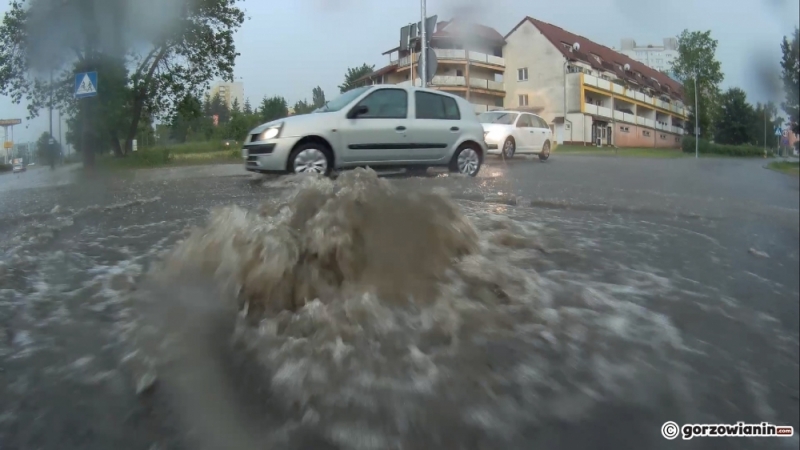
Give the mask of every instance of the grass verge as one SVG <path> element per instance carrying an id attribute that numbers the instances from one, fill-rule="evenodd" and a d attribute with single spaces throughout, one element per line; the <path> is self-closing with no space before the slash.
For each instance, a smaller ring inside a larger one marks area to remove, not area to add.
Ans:
<path id="1" fill-rule="evenodd" d="M 562 145 L 557 147 L 553 151 L 554 154 L 574 154 L 600 156 L 634 157 L 645 158 L 661 158 L 665 159 L 672 158 L 681 158 L 687 156 L 679 149 L 647 148 L 623 148 L 603 147 L 568 145 Z"/>
<path id="2" fill-rule="evenodd" d="M 143 149 L 120 158 L 109 155 L 99 156 L 96 162 L 97 167 L 109 169 L 132 169 L 195 165 L 224 164 L 242 162 L 241 149 L 192 152 L 182 148 L 175 153 L 171 147 L 161 148 Z"/>
<path id="3" fill-rule="evenodd" d="M 768 164 L 766 168 L 794 176 L 800 176 L 800 162 L 780 161 L 775 161 Z"/>

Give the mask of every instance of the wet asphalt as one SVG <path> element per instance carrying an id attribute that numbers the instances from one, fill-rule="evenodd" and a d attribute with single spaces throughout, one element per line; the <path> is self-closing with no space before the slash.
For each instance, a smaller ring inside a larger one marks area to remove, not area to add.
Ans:
<path id="1" fill-rule="evenodd" d="M 621 266 L 645 270 L 670 283 L 670 289 L 640 299 L 643 305 L 668 317 L 694 352 L 685 356 L 691 375 L 692 408 L 672 410 L 644 418 L 631 411 L 610 410 L 577 424 L 554 424 L 527 441 L 534 448 L 587 448 L 589 442 L 613 448 L 765 448 L 763 442 L 746 439 L 665 441 L 657 428 L 645 435 L 623 431 L 642 419 L 654 424 L 668 421 L 701 423 L 770 422 L 798 427 L 800 303 L 800 199 L 798 178 L 765 169 L 766 160 L 714 159 L 650 159 L 555 155 L 546 163 L 524 157 L 505 162 L 491 157 L 477 179 L 431 175 L 427 178 L 392 177 L 392 183 L 409 188 L 445 187 L 455 199 L 477 203 L 498 214 L 516 214 L 544 224 L 572 243 L 586 243 L 589 260 L 578 269 L 592 272 L 591 258 L 615 261 Z M 203 224 L 210 208 L 233 203 L 251 207 L 278 193 L 263 183 L 266 178 L 244 172 L 239 165 L 152 170 L 125 174 L 97 174 L 87 179 L 77 167 L 38 168 L 19 175 L 0 175 L 0 354 L 0 449 L 126 449 L 183 448 L 183 433 L 172 418 L 168 399 L 155 394 L 135 395 L 135 379 L 121 361 L 132 349 L 119 325 L 130 312 L 128 306 L 114 301 L 115 293 L 131 289 L 157 255 L 185 235 L 186 227 Z M 769 448 L 798 448 L 797 436 L 770 443 Z"/>

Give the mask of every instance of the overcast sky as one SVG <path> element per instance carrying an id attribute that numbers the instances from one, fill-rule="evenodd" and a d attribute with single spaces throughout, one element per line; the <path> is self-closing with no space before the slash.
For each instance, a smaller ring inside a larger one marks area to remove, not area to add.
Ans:
<path id="1" fill-rule="evenodd" d="M 504 35 L 526 15 L 551 23 L 610 47 L 619 47 L 621 38 L 631 37 L 639 43 L 661 44 L 663 37 L 677 36 L 683 29 L 710 30 L 719 43 L 717 55 L 725 75 L 723 87 L 738 86 L 744 88 L 752 102 L 775 97 L 774 87 L 764 80 L 778 75 L 781 54 L 779 45 L 783 36 L 791 33 L 800 15 L 800 2 L 792 0 L 573 0 L 560 2 L 525 0 L 428 0 L 428 15 L 438 14 L 440 21 L 458 15 L 494 28 Z M 241 55 L 236 62 L 235 77 L 244 83 L 245 94 L 255 106 L 265 95 L 284 95 L 290 105 L 302 98 L 310 99 L 312 87 L 320 84 L 329 99 L 336 95 L 346 69 L 366 62 L 380 67 L 388 63 L 388 57 L 380 54 L 398 44 L 400 27 L 420 18 L 420 0 L 304 0 L 282 1 L 244 0 L 248 18 L 236 37 L 237 48 Z M 43 110 L 40 117 L 15 128 L 15 142 L 31 141 L 48 128 L 47 113 Z M 26 106 L 12 104 L 9 98 L 0 96 L 0 118 L 25 118 Z M 3 3 L 0 12 L 4 14 L 8 7 Z"/>

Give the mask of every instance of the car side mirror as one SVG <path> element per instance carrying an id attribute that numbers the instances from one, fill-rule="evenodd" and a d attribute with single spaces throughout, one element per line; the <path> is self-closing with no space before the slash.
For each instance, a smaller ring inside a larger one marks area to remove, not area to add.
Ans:
<path id="1" fill-rule="evenodd" d="M 369 109 L 367 105 L 359 105 L 353 109 L 348 116 L 349 118 L 354 119 L 369 112 Z"/>

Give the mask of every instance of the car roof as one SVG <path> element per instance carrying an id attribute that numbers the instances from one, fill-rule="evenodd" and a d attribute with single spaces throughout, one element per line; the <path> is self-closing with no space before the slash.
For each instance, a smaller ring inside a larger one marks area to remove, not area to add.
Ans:
<path id="1" fill-rule="evenodd" d="M 407 85 L 387 84 L 378 84 L 370 86 L 373 88 L 387 88 L 404 89 L 414 93 L 416 91 L 432 93 L 443 95 L 457 99 L 464 99 L 462 97 L 448 93 L 437 89 L 425 88 L 414 86 Z"/>

